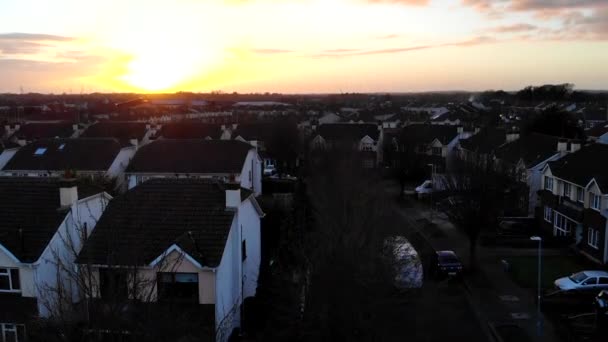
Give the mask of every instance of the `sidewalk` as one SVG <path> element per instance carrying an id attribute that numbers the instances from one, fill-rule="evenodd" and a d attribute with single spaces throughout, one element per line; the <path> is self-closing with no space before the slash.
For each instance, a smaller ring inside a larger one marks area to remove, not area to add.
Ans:
<path id="1" fill-rule="evenodd" d="M 496 251 L 479 246 L 477 250 L 478 271 L 473 274 L 465 275 L 464 280 L 465 286 L 468 290 L 472 304 L 478 309 L 479 318 L 487 320 L 488 325 L 500 331 L 500 326 L 511 325 L 511 330 L 517 329 L 522 336 L 514 337 L 518 342 L 529 341 L 557 341 L 552 323 L 542 316 L 543 335 L 541 340 L 537 338 L 537 311 L 535 295 L 528 290 L 520 287 L 512 281 L 509 275 L 504 271 L 503 266 L 498 260 Z M 407 208 L 399 208 L 400 212 L 411 220 L 424 223 L 432 222 L 440 233 L 429 231 L 430 226 L 425 227 L 420 223 L 418 228 L 435 249 L 450 249 L 455 251 L 462 259 L 466 267 L 469 260 L 469 242 L 467 237 L 453 226 L 444 214 L 431 212 L 428 208 L 413 200 L 412 205 Z M 525 255 L 535 252 L 526 250 Z"/>

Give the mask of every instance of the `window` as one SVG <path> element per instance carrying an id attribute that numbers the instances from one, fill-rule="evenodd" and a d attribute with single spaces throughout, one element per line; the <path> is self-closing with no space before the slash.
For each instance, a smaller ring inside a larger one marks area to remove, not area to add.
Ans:
<path id="1" fill-rule="evenodd" d="M 580 202 L 584 202 L 584 188 L 580 187 L 578 187 L 577 190 L 577 201 Z"/>
<path id="2" fill-rule="evenodd" d="M 546 190 L 553 191 L 553 179 L 554 178 L 545 176 L 544 183 L 544 189 Z"/>
<path id="3" fill-rule="evenodd" d="M 43 155 L 46 151 L 48 149 L 44 148 L 37 148 L 35 152 L 34 153 L 35 156 L 39 156 Z"/>
<path id="4" fill-rule="evenodd" d="M 590 192 L 590 197 L 591 207 L 594 209 L 599 211 L 601 208 L 601 196 L 591 193 Z"/>
<path id="5" fill-rule="evenodd" d="M 18 342 L 25 341 L 25 326 L 22 324 L 0 323 L 0 337 L 1 337 L 0 341 L 5 342 Z"/>
<path id="6" fill-rule="evenodd" d="M 158 297 L 159 301 L 175 301 L 191 303 L 199 303 L 199 294 L 198 273 L 158 273 L 157 282 L 158 280 Z"/>
<path id="7" fill-rule="evenodd" d="M 434 155 L 441 156 L 442 154 L 442 147 L 433 147 L 432 150 L 432 154 Z"/>
<path id="8" fill-rule="evenodd" d="M 62 143 L 58 148 L 59 151 L 63 151 L 65 147 L 65 143 Z"/>
<path id="9" fill-rule="evenodd" d="M 242 261 L 245 261 L 247 257 L 246 240 L 244 240 L 243 239 L 241 248 L 242 256 Z"/>
<path id="10" fill-rule="evenodd" d="M 552 213 L 552 209 L 550 207 L 546 206 L 544 208 L 544 217 L 545 221 L 550 222 L 552 222 L 552 217 L 553 217 Z"/>
<path id="11" fill-rule="evenodd" d="M 367 143 L 362 143 L 361 146 L 361 151 L 373 151 L 373 144 Z"/>
<path id="12" fill-rule="evenodd" d="M 10 268 L 0 268 L 0 292 L 20 292 L 20 286 L 19 269 L 14 268 L 8 269 Z"/>
<path id="13" fill-rule="evenodd" d="M 127 273 L 123 270 L 100 268 L 99 271 L 100 281 L 99 285 L 100 291 L 100 295 L 102 299 L 124 299 L 128 298 L 128 290 Z"/>
<path id="14" fill-rule="evenodd" d="M 554 231 L 554 235 L 557 236 L 569 236 L 571 231 L 572 225 L 572 221 L 571 221 L 564 216 L 560 214 L 557 212 L 555 212 Z"/>
<path id="15" fill-rule="evenodd" d="M 582 283 L 582 285 L 596 285 L 597 283 L 597 278 L 595 277 L 591 277 L 593 278 L 589 278 Z"/>
<path id="16" fill-rule="evenodd" d="M 600 277 L 599 280 L 598 284 L 603 285 L 608 285 L 608 277 Z"/>
<path id="17" fill-rule="evenodd" d="M 598 249 L 599 234 L 599 230 L 596 230 L 592 228 L 589 228 L 588 231 L 588 237 L 587 244 L 592 247 L 596 249 Z"/>
<path id="18" fill-rule="evenodd" d="M 563 196 L 569 198 L 571 195 L 571 184 L 569 183 L 564 182 L 563 185 Z"/>

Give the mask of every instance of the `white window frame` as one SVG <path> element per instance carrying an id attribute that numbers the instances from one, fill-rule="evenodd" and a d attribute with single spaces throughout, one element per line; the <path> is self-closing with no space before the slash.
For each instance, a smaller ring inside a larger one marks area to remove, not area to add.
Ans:
<path id="1" fill-rule="evenodd" d="M 25 329 L 25 325 L 23 324 L 11 323 L 0 323 L 0 333 L 1 341 L 5 341 L 7 340 L 6 335 L 7 332 L 11 332 L 14 333 L 16 342 L 21 342 L 26 340 L 25 335 L 21 341 L 19 338 L 18 327 L 23 327 L 23 333 L 24 335 L 26 334 Z"/>
<path id="2" fill-rule="evenodd" d="M 571 189 L 572 187 L 570 183 L 564 182 L 563 181 L 563 186 L 562 193 L 564 197 L 566 197 L 570 198 L 571 194 Z"/>
<path id="3" fill-rule="evenodd" d="M 544 209 L 544 220 L 547 222 L 552 223 L 553 215 L 553 211 L 551 207 L 547 206 L 545 206 Z"/>
<path id="4" fill-rule="evenodd" d="M 583 203 L 584 201 L 584 195 L 585 191 L 584 188 L 580 187 L 577 187 L 577 201 Z"/>
<path id="5" fill-rule="evenodd" d="M 590 193 L 590 207 L 595 210 L 598 211 L 602 210 L 601 209 L 601 196 L 593 193 Z"/>
<path id="6" fill-rule="evenodd" d="M 599 240 L 599 230 L 594 229 L 590 227 L 588 229 L 587 244 L 592 247 L 596 249 L 599 249 L 599 244 L 598 246 Z"/>
<path id="7" fill-rule="evenodd" d="M 570 219 L 556 211 L 555 212 L 554 223 L 553 228 L 554 226 L 554 235 L 557 236 L 570 236 L 571 234 L 571 226 L 568 225 L 568 221 L 570 221 Z"/>
<path id="8" fill-rule="evenodd" d="M 9 289 L 0 289 L 0 293 L 20 293 L 21 291 L 21 283 L 20 285 L 21 278 L 19 274 L 19 288 L 13 288 L 12 286 L 13 280 L 12 282 L 11 270 L 17 270 L 17 272 L 19 272 L 19 268 L 9 268 L 3 267 L 1 268 L 0 269 L 0 276 L 3 277 L 7 277 L 8 279 Z"/>
<path id="9" fill-rule="evenodd" d="M 548 190 L 553 191 L 553 178 L 548 176 L 545 176 L 544 183 L 543 188 L 544 186 L 544 190 Z"/>

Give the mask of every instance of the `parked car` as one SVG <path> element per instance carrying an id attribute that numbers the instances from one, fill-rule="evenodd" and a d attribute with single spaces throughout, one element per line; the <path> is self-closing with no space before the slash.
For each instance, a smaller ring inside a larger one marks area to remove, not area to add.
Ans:
<path id="1" fill-rule="evenodd" d="M 430 195 L 433 191 L 433 184 L 431 180 L 425 180 L 421 185 L 415 188 L 415 191 L 418 198 L 421 198 Z"/>
<path id="2" fill-rule="evenodd" d="M 567 277 L 563 277 L 555 280 L 554 285 L 561 290 L 585 290 L 594 289 L 598 291 L 604 289 L 608 289 L 608 272 L 604 271 L 590 270 L 586 270 L 571 275 Z"/>
<path id="3" fill-rule="evenodd" d="M 446 275 L 451 276 L 456 276 L 460 275 L 463 269 L 463 266 L 460 260 L 454 251 L 448 250 L 441 251 L 436 251 L 436 269 L 437 275 L 442 276 Z"/>

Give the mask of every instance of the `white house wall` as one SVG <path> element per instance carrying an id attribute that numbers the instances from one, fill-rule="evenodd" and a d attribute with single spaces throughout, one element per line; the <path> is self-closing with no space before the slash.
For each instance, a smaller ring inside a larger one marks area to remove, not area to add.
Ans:
<path id="1" fill-rule="evenodd" d="M 21 292 L 21 296 L 26 297 L 36 297 L 34 277 L 34 270 L 30 264 L 22 264 L 15 261 L 12 256 L 4 252 L 3 248 L 0 248 L 0 268 L 18 268 L 19 272 Z"/>
<path id="2" fill-rule="evenodd" d="M 240 259 L 240 246 L 238 224 L 238 219 L 235 215 L 226 243 L 220 264 L 217 269 L 216 278 L 216 301 L 215 310 L 216 328 L 220 330 L 218 337 L 218 342 L 225 341 L 232 330 L 240 325 L 241 284 L 240 273 L 241 264 Z"/>
<path id="3" fill-rule="evenodd" d="M 74 270 L 74 262 L 77 255 L 81 250 L 83 241 L 82 236 L 86 224 L 87 238 L 91 234 L 100 216 L 107 206 L 109 200 L 104 193 L 79 201 L 72 206 L 66 217 L 36 263 L 35 281 L 40 315 L 46 318 L 50 313 L 46 305 L 55 302 L 52 289 L 56 289 L 60 286 L 71 293 L 72 301 L 78 300 L 80 295 L 74 279 L 65 271 L 56 266 L 59 259 L 69 271 Z"/>
<path id="4" fill-rule="evenodd" d="M 250 200 L 245 200 L 239 208 L 239 213 L 238 218 L 242 233 L 242 239 L 246 241 L 246 258 L 243 263 L 244 281 L 243 279 L 244 291 L 243 289 L 244 298 L 255 296 L 257 288 L 261 257 L 261 236 L 259 215 L 257 211 Z"/>
<path id="5" fill-rule="evenodd" d="M 253 190 L 256 196 L 261 195 L 262 191 L 262 162 L 257 152 L 252 149 L 248 153 L 244 163 L 243 168 L 240 175 L 240 180 L 239 180 L 241 187 Z"/>
<path id="6" fill-rule="evenodd" d="M 124 173 L 129 163 L 133 157 L 137 149 L 138 148 L 134 147 L 126 147 L 122 148 L 117 156 L 108 170 L 107 175 L 112 178 L 117 178 L 117 186 L 121 186 L 125 181 L 125 177 Z"/>

